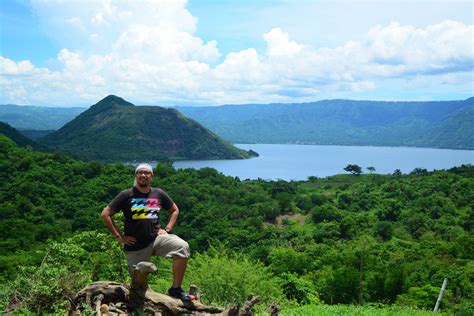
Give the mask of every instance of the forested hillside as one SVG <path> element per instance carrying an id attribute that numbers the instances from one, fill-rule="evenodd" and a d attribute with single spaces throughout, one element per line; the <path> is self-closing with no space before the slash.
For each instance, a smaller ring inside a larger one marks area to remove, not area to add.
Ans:
<path id="1" fill-rule="evenodd" d="M 181 211 L 175 232 L 189 241 L 193 252 L 184 284 L 196 283 L 205 294 L 203 301 L 210 304 L 230 304 L 243 301 L 249 292 L 262 295 L 264 305 L 276 300 L 284 308 L 324 304 L 393 304 L 432 309 L 444 277 L 449 279 L 449 284 L 442 303 L 442 310 L 468 316 L 474 305 L 474 238 L 472 234 L 474 213 L 474 166 L 464 166 L 445 171 L 428 172 L 420 169 L 410 174 L 378 175 L 342 175 L 302 182 L 269 181 L 244 181 L 223 175 L 211 168 L 176 170 L 164 163 L 155 168 L 155 185 L 165 189 L 179 206 Z M 65 310 L 71 295 L 88 282 L 105 279 L 120 281 L 127 278 L 124 259 L 116 242 L 107 234 L 99 217 L 100 211 L 119 191 L 132 185 L 133 166 L 77 161 L 63 154 L 40 153 L 17 145 L 0 134 L 0 232 L 1 310 L 9 304 L 35 313 Z M 169 267 L 164 260 L 158 260 L 160 271 L 152 277 L 151 286 L 157 290 L 169 288 Z"/>
<path id="2" fill-rule="evenodd" d="M 214 107 L 176 107 L 180 112 L 196 120 L 225 139 L 234 143 L 292 143 L 330 145 L 410 146 L 461 149 L 474 149 L 474 97 L 463 101 L 413 102 L 392 102 L 341 100 L 328 100 L 299 104 L 266 104 L 230 105 Z"/>
<path id="3" fill-rule="evenodd" d="M 167 109 L 159 107 L 137 107 L 123 99 L 110 94 L 58 130 L 37 141 L 49 147 L 68 153 L 80 159 L 120 162 L 134 161 L 140 159 L 151 161 L 160 161 L 186 159 L 241 159 L 251 157 L 251 153 L 240 149 L 228 143 L 193 120 L 185 117 L 174 109 Z"/>
<path id="4" fill-rule="evenodd" d="M 0 134 L 2 134 L 6 136 L 12 140 L 19 146 L 24 147 L 29 146 L 35 149 L 40 150 L 45 150 L 46 148 L 27 137 L 22 134 L 8 124 L 0 121 Z"/>

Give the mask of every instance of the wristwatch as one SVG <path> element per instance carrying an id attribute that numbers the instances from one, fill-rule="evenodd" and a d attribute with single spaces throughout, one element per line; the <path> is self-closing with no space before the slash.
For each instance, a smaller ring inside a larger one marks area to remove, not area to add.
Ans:
<path id="1" fill-rule="evenodd" d="M 168 233 L 172 232 L 171 231 L 171 229 L 167 227 L 166 226 L 164 230 Z"/>

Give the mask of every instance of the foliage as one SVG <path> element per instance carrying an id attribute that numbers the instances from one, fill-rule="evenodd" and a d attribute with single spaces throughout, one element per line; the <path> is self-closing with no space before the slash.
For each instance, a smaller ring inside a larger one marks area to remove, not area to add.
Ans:
<path id="1" fill-rule="evenodd" d="M 473 311 L 474 311 L 474 300 L 466 300 L 461 303 L 454 308 L 454 314 L 460 316 L 471 316 Z"/>
<path id="2" fill-rule="evenodd" d="M 45 147 L 38 144 L 21 134 L 15 129 L 8 124 L 0 121 L 0 134 L 2 134 L 6 136 L 15 142 L 18 146 L 22 146 L 24 147 L 29 146 L 38 150 L 45 150 Z"/>
<path id="3" fill-rule="evenodd" d="M 0 307 L 4 310 L 10 304 L 16 305 L 20 310 L 38 313 L 63 311 L 68 308 L 73 297 L 81 288 L 93 281 L 112 279 L 113 280 L 123 280 L 125 276 L 125 262 L 121 255 L 119 246 L 109 235 L 92 232 L 81 232 L 61 242 L 49 242 L 43 253 L 44 257 L 39 265 L 22 265 L 18 267 L 19 273 L 15 279 L 7 284 L 6 289 L 2 294 Z"/>
<path id="4" fill-rule="evenodd" d="M 436 299 L 433 294 L 445 277 L 450 281 L 441 308 L 463 314 L 471 308 L 474 297 L 474 238 L 472 233 L 474 228 L 474 166 L 467 165 L 443 171 L 390 175 L 341 175 L 301 182 L 250 180 L 245 181 L 225 176 L 210 168 L 174 170 L 169 163 L 155 167 L 154 185 L 167 191 L 180 208 L 179 223 L 173 231 L 188 241 L 193 252 L 185 282 L 198 284 L 212 303 L 229 303 L 240 301 L 244 292 L 255 290 L 265 294 L 266 300 L 291 301 L 301 304 L 314 303 L 316 298 L 327 304 L 402 304 L 431 309 Z M 65 264 L 72 273 L 78 273 L 77 280 L 111 279 L 119 281 L 126 278 L 124 258 L 116 242 L 108 235 L 99 218 L 99 213 L 120 190 L 131 186 L 133 168 L 127 165 L 77 161 L 59 153 L 41 153 L 18 147 L 10 140 L 0 135 L 0 176 L 5 180 L 0 183 L 0 277 L 3 302 L 18 296 L 32 312 L 44 301 L 39 290 L 33 293 L 37 299 L 29 299 L 27 288 L 38 289 L 51 281 L 51 291 L 44 294 L 56 301 L 72 292 L 71 287 L 59 288 L 64 276 L 59 264 Z M 153 277 L 153 282 L 166 290 L 170 281 L 169 268 Z M 281 221 L 293 214 L 304 220 L 299 221 Z M 243 274 L 248 274 L 253 285 L 245 280 Z M 203 276 L 216 281 L 207 284 Z"/>
<path id="5" fill-rule="evenodd" d="M 362 168 L 359 166 L 355 164 L 349 164 L 343 169 L 346 171 L 351 173 L 355 175 L 360 175 L 362 172 Z"/>
<path id="6" fill-rule="evenodd" d="M 218 306 L 227 306 L 239 304 L 243 304 L 246 300 L 249 292 L 262 297 L 262 306 L 268 305 L 273 301 L 278 301 L 284 303 L 286 299 L 277 281 L 269 270 L 261 263 L 250 258 L 245 254 L 233 252 L 222 245 L 215 247 L 210 247 L 206 253 L 195 253 L 190 261 L 189 269 L 186 275 L 186 279 L 197 285 L 205 294 L 202 299 L 203 302 Z"/>
<path id="7" fill-rule="evenodd" d="M 311 281 L 292 273 L 285 272 L 280 275 L 280 279 L 279 283 L 284 293 L 289 300 L 295 300 L 298 304 L 302 305 L 311 304 L 320 304 L 319 295 L 316 290 L 314 285 Z"/>
<path id="8" fill-rule="evenodd" d="M 397 304 L 401 305 L 414 306 L 419 306 L 423 308 L 428 309 L 433 308 L 434 304 L 435 303 L 439 293 L 439 288 L 430 285 L 426 285 L 421 287 L 414 287 L 410 288 L 406 294 L 402 294 L 397 297 Z"/>
<path id="9" fill-rule="evenodd" d="M 374 305 L 357 306 L 351 305 L 306 305 L 301 307 L 297 307 L 289 309 L 283 309 L 281 313 L 282 316 L 323 316 L 346 315 L 371 316 L 395 316 L 399 315 L 410 316 L 429 316 L 433 315 L 433 311 L 426 311 L 411 307 L 385 306 L 382 304 L 376 304 Z M 453 314 L 446 312 L 439 312 L 435 315 L 445 316 Z"/>
<path id="10" fill-rule="evenodd" d="M 63 311 L 68 308 L 68 302 L 80 288 L 90 281 L 86 273 L 79 271 L 71 271 L 66 267 L 44 262 L 38 267 L 20 267 L 21 274 L 13 282 L 9 284 L 11 290 L 6 292 L 4 297 L 2 297 L 2 305 L 5 307 L 7 303 L 17 305 L 19 310 L 24 312 L 29 311 L 35 311 L 36 313 L 47 312 L 56 312 Z"/>

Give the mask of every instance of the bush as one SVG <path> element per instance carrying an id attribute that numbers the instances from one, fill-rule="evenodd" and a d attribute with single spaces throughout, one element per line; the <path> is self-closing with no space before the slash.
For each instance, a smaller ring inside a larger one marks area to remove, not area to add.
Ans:
<path id="1" fill-rule="evenodd" d="M 10 305 L 15 305 L 17 310 L 23 313 L 64 313 L 69 307 L 69 302 L 80 289 L 89 283 L 101 279 L 109 279 L 113 280 L 124 279 L 125 263 L 119 244 L 113 240 L 109 235 L 92 232 L 83 232 L 68 238 L 63 242 L 50 242 L 40 266 L 27 265 L 18 267 L 19 272 L 13 281 L 6 284 L 0 292 L 0 307 L 3 311 Z"/>
<path id="2" fill-rule="evenodd" d="M 295 274 L 291 273 L 285 273 L 280 276 L 279 284 L 282 288 L 284 293 L 288 299 L 296 301 L 299 305 L 312 304 L 321 304 L 318 294 L 312 282 L 303 278 L 299 277 Z"/>
<path id="3" fill-rule="evenodd" d="M 262 304 L 256 306 L 261 309 L 275 301 L 281 304 L 285 302 L 284 295 L 276 279 L 262 263 L 254 261 L 245 255 L 233 252 L 221 245 L 217 247 L 211 247 L 207 252 L 194 254 L 190 261 L 186 279 L 197 285 L 204 294 L 202 301 L 207 304 L 226 306 L 245 303 L 248 294 L 253 294 L 262 296 Z"/>
<path id="4" fill-rule="evenodd" d="M 454 308 L 455 315 L 462 316 L 470 316 L 473 314 L 474 308 L 474 300 L 470 299 L 472 300 L 466 300 L 461 303 Z"/>
<path id="5" fill-rule="evenodd" d="M 91 281 L 89 277 L 88 273 L 78 271 L 72 272 L 66 267 L 55 266 L 54 264 L 45 262 L 39 267 L 23 267 L 20 269 L 22 273 L 10 284 L 10 290 L 3 293 L 2 304 L 5 307 L 11 304 L 16 305 L 19 311 L 25 313 L 28 311 L 37 313 L 50 312 L 63 312 L 68 309 L 68 302 L 83 286 Z"/>
<path id="6" fill-rule="evenodd" d="M 430 285 L 426 285 L 422 287 L 411 287 L 406 294 L 402 294 L 397 296 L 396 302 L 397 304 L 407 306 L 412 306 L 427 309 L 433 309 L 436 302 L 437 297 L 439 293 L 439 288 Z"/>

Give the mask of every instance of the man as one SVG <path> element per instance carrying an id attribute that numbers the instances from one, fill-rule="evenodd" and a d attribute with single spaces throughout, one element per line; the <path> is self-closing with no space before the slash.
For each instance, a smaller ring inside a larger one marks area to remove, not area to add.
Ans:
<path id="1" fill-rule="evenodd" d="M 170 233 L 176 222 L 179 212 L 177 205 L 172 200 L 163 190 L 151 187 L 153 176 L 153 169 L 149 164 L 141 163 L 135 170 L 134 186 L 119 193 L 108 206 L 103 209 L 101 217 L 107 228 L 117 241 L 123 244 L 129 270 L 131 272 L 134 265 L 142 261 L 150 261 L 152 255 L 173 258 L 172 268 L 173 276 L 173 285 L 168 291 L 168 295 L 185 300 L 190 300 L 190 296 L 182 290 L 181 285 L 186 269 L 190 252 L 188 243 L 177 236 Z M 124 212 L 124 235 L 119 233 L 112 220 L 113 215 L 120 211 Z M 159 214 L 161 208 L 167 209 L 170 215 L 165 229 L 160 229 Z"/>

